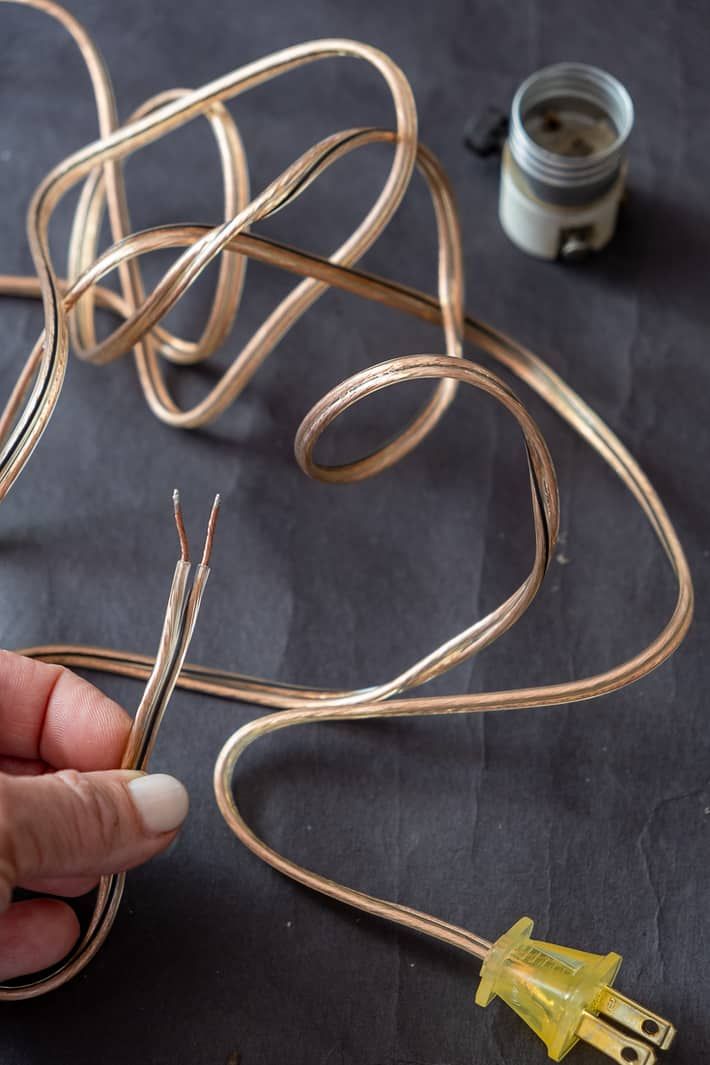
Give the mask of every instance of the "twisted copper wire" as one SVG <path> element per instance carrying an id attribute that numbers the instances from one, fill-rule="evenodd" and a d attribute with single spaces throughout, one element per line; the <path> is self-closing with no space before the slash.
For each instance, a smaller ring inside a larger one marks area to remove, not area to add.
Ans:
<path id="1" fill-rule="evenodd" d="M 76 41 L 89 70 L 97 106 L 100 139 L 57 165 L 34 194 L 28 216 L 28 235 L 38 277 L 0 277 L 0 293 L 43 299 L 46 326 L 27 362 L 0 423 L 0 498 L 10 488 L 37 442 L 59 397 L 70 335 L 81 358 L 97 363 L 109 362 L 133 348 L 141 388 L 152 411 L 170 426 L 192 428 L 218 417 L 233 402 L 288 329 L 332 285 L 443 326 L 447 355 L 400 356 L 356 374 L 322 398 L 303 420 L 295 440 L 296 459 L 306 473 L 321 480 L 349 482 L 381 472 L 413 449 L 439 420 L 461 381 L 494 396 L 515 418 L 523 432 L 529 468 L 536 550 L 530 575 L 499 607 L 391 680 L 355 691 L 312 689 L 186 664 L 177 681 L 182 687 L 282 710 L 246 724 L 227 741 L 215 766 L 215 791 L 222 814 L 241 840 L 264 861 L 316 891 L 485 957 L 488 941 L 431 916 L 339 885 L 275 852 L 246 825 L 235 801 L 232 778 L 237 759 L 254 740 L 283 728 L 326 720 L 460 713 L 562 704 L 597 697 L 641 678 L 671 654 L 685 636 L 692 614 L 692 583 L 682 548 L 663 506 L 637 463 L 603 421 L 543 362 L 513 340 L 463 313 L 463 276 L 458 222 L 450 186 L 436 159 L 417 142 L 416 114 L 409 84 L 396 66 L 378 50 L 352 41 L 326 40 L 293 47 L 259 60 L 196 91 L 177 90 L 154 97 L 119 127 L 109 78 L 96 47 L 73 17 L 50 0 L 9 0 L 44 11 L 60 22 Z M 520 617 L 538 590 L 554 549 L 559 521 L 557 482 L 548 450 L 532 418 L 508 386 L 494 374 L 462 357 L 462 340 L 487 352 L 533 388 L 605 459 L 641 505 L 670 562 L 679 586 L 675 609 L 661 632 L 640 654 L 602 673 L 562 684 L 456 696 L 392 698 L 439 675 L 489 644 Z M 371 63 L 389 85 L 395 112 L 395 130 L 362 129 L 340 132 L 313 146 L 250 201 L 245 159 L 238 133 L 222 102 L 301 65 L 332 56 L 351 56 Z M 131 234 L 121 171 L 122 158 L 200 115 L 208 117 L 216 137 L 224 173 L 225 221 L 221 226 L 169 226 Z M 289 204 L 334 161 L 361 146 L 377 141 L 391 142 L 395 151 L 388 179 L 370 211 L 346 242 L 326 260 L 246 232 L 248 227 Z M 181 410 L 170 394 L 162 373 L 161 357 L 184 364 L 206 358 L 227 335 L 237 309 L 247 257 L 279 266 L 303 278 L 256 332 L 209 394 L 191 409 Z M 355 269 L 355 263 L 380 235 L 402 199 L 415 164 L 422 171 L 432 196 L 439 241 L 439 298 Z M 335 467 L 320 466 L 312 455 L 320 435 L 343 411 L 374 391 L 408 380 L 424 378 L 437 382 L 427 405 L 393 441 L 355 462 Z M 209 262 L 221 254 L 220 275 L 208 321 L 197 342 L 170 335 L 159 323 Z M 145 679 L 153 663 L 147 656 L 93 647 L 53 645 L 23 651 L 46 660 Z M 67 282 L 60 279 L 50 259 L 46 232 L 53 211 L 65 192 L 84 179 L 72 233 Z M 138 258 L 152 249 L 185 249 L 148 297 L 144 295 Z M 96 306 L 114 311 L 123 321 L 107 339 L 97 343 L 93 321 Z M 103 207 L 107 208 L 115 244 L 96 258 Z M 116 268 L 121 282 L 121 296 L 99 285 L 101 278 Z"/>

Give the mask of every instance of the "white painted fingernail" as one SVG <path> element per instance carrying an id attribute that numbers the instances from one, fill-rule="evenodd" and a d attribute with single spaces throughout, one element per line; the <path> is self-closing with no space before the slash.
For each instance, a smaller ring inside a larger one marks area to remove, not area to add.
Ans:
<path id="1" fill-rule="evenodd" d="M 177 829 L 184 822 L 189 806 L 188 794 L 182 783 L 173 777 L 165 774 L 145 775 L 131 781 L 128 785 L 128 791 L 145 829 L 148 833 L 157 835 Z"/>

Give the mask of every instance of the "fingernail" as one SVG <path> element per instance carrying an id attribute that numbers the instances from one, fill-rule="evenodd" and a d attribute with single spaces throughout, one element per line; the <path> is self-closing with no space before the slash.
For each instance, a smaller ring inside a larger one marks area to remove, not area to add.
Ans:
<path id="1" fill-rule="evenodd" d="M 146 831 L 152 834 L 159 834 L 175 830 L 182 824 L 188 812 L 189 802 L 188 794 L 182 783 L 173 777 L 165 774 L 143 775 L 129 782 L 128 791 Z"/>

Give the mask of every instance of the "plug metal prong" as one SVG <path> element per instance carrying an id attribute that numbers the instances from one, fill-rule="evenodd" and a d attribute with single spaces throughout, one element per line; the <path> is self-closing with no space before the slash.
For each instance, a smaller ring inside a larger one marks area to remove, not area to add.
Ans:
<path id="1" fill-rule="evenodd" d="M 670 1022 L 652 1013 L 637 1003 L 609 987 L 604 987 L 594 1006 L 596 1011 L 608 1017 L 618 1024 L 637 1034 L 658 1048 L 664 1050 L 669 1048 L 676 1034 L 676 1029 Z"/>
<path id="2" fill-rule="evenodd" d="M 576 1033 L 579 1038 L 621 1065 L 655 1065 L 657 1059 L 653 1050 L 649 1045 L 627 1035 L 593 1014 L 583 1011 Z"/>

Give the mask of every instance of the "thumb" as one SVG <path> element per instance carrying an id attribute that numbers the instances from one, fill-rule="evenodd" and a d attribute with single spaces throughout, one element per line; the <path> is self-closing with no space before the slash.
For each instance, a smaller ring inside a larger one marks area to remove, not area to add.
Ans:
<path id="1" fill-rule="evenodd" d="M 175 778 L 161 774 L 146 775 L 124 770 L 81 773 L 69 769 L 37 777 L 19 777 L 0 774 L 0 914 L 10 905 L 13 887 L 43 878 L 86 876 L 91 877 L 118 872 L 144 862 L 167 847 L 185 818 L 189 802 L 186 790 Z"/>

